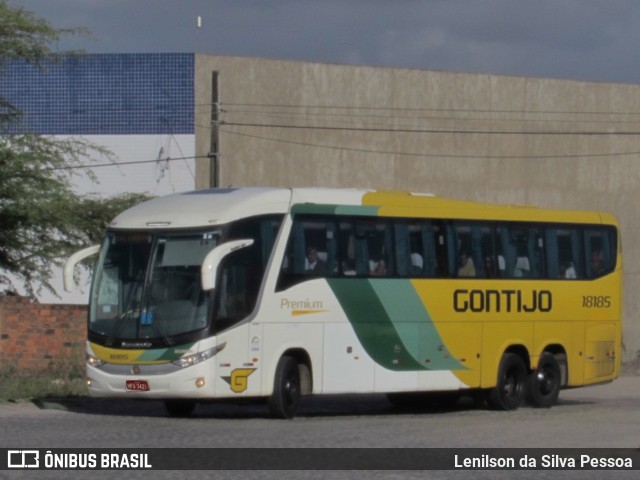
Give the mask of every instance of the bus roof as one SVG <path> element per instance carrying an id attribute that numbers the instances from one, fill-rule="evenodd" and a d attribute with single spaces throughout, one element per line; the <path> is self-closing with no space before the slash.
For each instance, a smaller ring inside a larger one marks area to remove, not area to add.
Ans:
<path id="1" fill-rule="evenodd" d="M 617 224 L 612 215 L 593 212 L 543 209 L 529 206 L 501 205 L 449 199 L 426 194 L 421 194 L 402 191 L 383 191 L 323 188 L 272 188 L 246 187 L 242 188 L 208 189 L 174 194 L 153 199 L 133 207 L 119 214 L 110 225 L 113 229 L 144 229 L 204 227 L 227 223 L 241 218 L 267 214 L 285 214 L 295 205 L 298 211 L 317 211 L 385 216 L 483 219 L 583 223 L 600 223 Z M 318 211 L 317 206 L 329 207 Z"/>
<path id="2" fill-rule="evenodd" d="M 447 218 L 524 221 L 539 222 L 553 222 L 586 223 L 596 224 L 603 223 L 616 225 L 618 221 L 611 215 L 606 213 L 577 210 L 549 209 L 526 205 L 516 205 L 494 204 L 452 199 L 416 193 L 399 191 L 376 191 L 366 195 L 363 200 L 364 205 L 379 206 L 378 216 L 391 216 Z"/>
<path id="3" fill-rule="evenodd" d="M 181 228 L 211 226 L 227 223 L 238 218 L 257 215 L 275 213 L 286 213 L 289 208 L 291 193 L 291 189 L 257 188 L 228 188 L 224 189 L 208 189 L 174 194 L 153 199 L 133 207 L 119 214 L 109 226 L 118 229 L 128 229 Z"/>

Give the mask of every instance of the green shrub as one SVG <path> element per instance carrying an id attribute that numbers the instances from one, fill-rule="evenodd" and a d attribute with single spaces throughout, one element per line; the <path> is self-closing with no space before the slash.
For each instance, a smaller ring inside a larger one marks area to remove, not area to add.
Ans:
<path id="1" fill-rule="evenodd" d="M 52 397 L 72 397 L 83 396 L 87 394 L 84 375 L 84 370 L 81 363 L 71 362 L 49 368 L 43 372 L 21 372 L 11 365 L 4 365 L 0 371 L 0 402 L 34 399 Z"/>

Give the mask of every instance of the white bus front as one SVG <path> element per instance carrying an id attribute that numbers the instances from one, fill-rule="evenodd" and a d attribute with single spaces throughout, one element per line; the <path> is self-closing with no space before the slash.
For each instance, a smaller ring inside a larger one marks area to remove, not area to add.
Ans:
<path id="1" fill-rule="evenodd" d="M 87 385 L 92 396 L 124 396 L 165 399 L 170 413 L 188 413 L 198 399 L 238 396 L 228 385 L 223 388 L 214 358 L 225 349 L 233 350 L 232 358 L 243 361 L 246 340 L 233 333 L 249 321 L 254 310 L 271 251 L 282 219 L 282 215 L 262 215 L 233 222 L 214 228 L 167 230 L 111 230 L 106 233 L 94 274 L 90 297 L 87 352 Z"/>

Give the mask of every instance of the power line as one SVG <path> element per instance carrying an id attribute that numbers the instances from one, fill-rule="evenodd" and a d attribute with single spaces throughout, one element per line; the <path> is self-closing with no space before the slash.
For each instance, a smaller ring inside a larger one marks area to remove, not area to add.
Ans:
<path id="1" fill-rule="evenodd" d="M 42 170 L 60 171 L 61 170 L 90 169 L 106 167 L 117 167 L 122 166 L 143 164 L 178 161 L 194 160 L 204 158 L 208 158 L 208 156 L 185 156 L 183 157 L 176 157 L 163 159 L 143 160 L 123 162 L 113 162 L 100 164 L 86 165 L 70 165 L 62 167 L 49 167 Z"/>
<path id="2" fill-rule="evenodd" d="M 344 131 L 360 131 L 376 133 L 417 133 L 440 134 L 469 134 L 492 135 L 550 135 L 593 136 L 617 136 L 615 135 L 629 136 L 640 135 L 640 131 L 577 131 L 573 132 L 569 131 L 557 131 L 549 130 L 545 131 L 527 130 L 474 130 L 452 129 L 433 129 L 385 128 L 358 127 L 328 126 L 299 125 L 228 122 L 225 121 L 220 124 L 227 126 L 234 126 L 258 128 L 269 128 L 292 129 Z"/>
<path id="3" fill-rule="evenodd" d="M 303 108 L 323 110 L 331 109 L 336 110 L 390 111 L 429 112 L 481 113 L 504 113 L 525 115 L 530 114 L 572 115 L 619 115 L 640 116 L 640 112 L 591 111 L 567 110 L 538 110 L 522 108 L 523 109 L 503 109 L 463 108 L 447 107 L 449 108 L 431 107 L 373 107 L 341 105 L 304 105 L 282 104 L 240 103 L 219 103 L 221 107 L 237 106 L 242 107 L 273 108 L 280 108 L 299 109 Z M 211 104 L 200 104 L 196 106 L 211 106 Z"/>
<path id="4" fill-rule="evenodd" d="M 401 107 L 372 107 L 280 104 L 224 103 L 219 105 L 226 107 L 220 110 L 221 113 L 267 115 L 297 115 L 327 117 L 336 116 L 360 118 L 402 119 L 421 120 L 445 120 L 449 119 L 466 120 L 538 122 L 544 121 L 586 123 L 595 123 L 604 120 L 530 118 L 522 118 L 528 116 L 534 115 L 609 116 L 621 116 L 640 117 L 640 112 L 593 111 L 504 109 L 429 108 Z M 166 112 L 159 113 L 157 108 L 153 107 L 133 108 L 123 108 L 109 107 L 92 110 L 88 109 L 81 114 L 86 115 L 91 115 L 95 112 L 103 113 L 126 113 L 160 115 L 162 121 L 167 124 L 191 124 L 196 114 L 208 114 L 213 108 L 211 104 L 196 104 L 194 111 L 186 115 L 181 113 L 171 115 Z M 465 114 L 506 115 L 517 115 L 521 118 L 449 117 L 425 117 L 398 115 L 394 112 L 414 113 Z M 42 113 L 32 111 L 28 113 L 27 118 L 34 118 L 55 116 L 59 117 L 70 112 Z M 234 110 L 235 107 L 242 107 L 278 109 L 287 109 L 278 111 L 268 110 Z M 623 123 L 636 123 L 640 120 L 615 120 L 607 119 L 606 122 Z M 196 111 L 199 107 L 207 107 L 207 109 Z M 392 112 L 392 114 L 380 114 L 380 112 Z M 375 113 L 357 113 L 359 112 L 377 112 Z M 309 110 L 319 110 L 319 112 L 313 112 Z M 327 112 L 336 111 L 341 113 Z"/>
<path id="5" fill-rule="evenodd" d="M 351 147 L 343 147 L 332 145 L 326 145 L 272 138 L 273 137 L 266 137 L 223 129 L 222 132 L 233 135 L 274 142 L 308 147 L 373 154 L 418 157 L 438 158 L 477 159 L 483 158 L 500 159 L 549 159 L 572 158 L 584 158 L 621 156 L 635 156 L 640 155 L 640 152 L 615 152 L 591 154 L 573 154 L 551 155 L 469 155 L 447 154 L 441 154 L 414 152 L 407 152 L 375 150 Z"/>
<path id="6" fill-rule="evenodd" d="M 307 118 L 321 118 L 340 119 L 344 121 L 349 121 L 355 119 L 363 119 L 384 120 L 396 122 L 401 121 L 410 121 L 414 122 L 423 121 L 435 121 L 476 122 L 481 121 L 501 123 L 539 123 L 544 122 L 582 124 L 601 124 L 604 120 L 592 119 L 569 119 L 527 118 L 497 118 L 475 117 L 429 116 L 394 115 L 339 113 L 313 113 L 301 111 L 249 110 L 227 110 L 221 112 L 230 115 L 241 115 L 253 117 L 280 118 L 285 117 L 298 118 L 302 117 Z M 605 120 L 607 124 L 631 124 L 635 125 L 640 123 L 640 119 L 634 120 L 609 120 Z"/>
<path id="7" fill-rule="evenodd" d="M 372 154 L 432 158 L 446 158 L 469 159 L 477 158 L 510 159 L 546 159 L 579 158 L 611 157 L 634 156 L 640 155 L 640 151 L 636 152 L 611 152 L 605 153 L 583 154 L 539 155 L 476 155 L 442 154 L 415 152 L 406 152 L 387 150 L 373 150 L 369 149 L 293 141 L 239 132 L 226 129 L 221 129 L 223 133 L 266 141 L 300 146 Z M 166 162 L 208 159 L 209 155 L 195 155 L 193 156 L 172 157 L 164 159 L 155 159 L 85 165 L 69 165 L 62 167 L 49 167 L 42 170 L 56 171 L 84 169 L 90 170 L 95 168 L 114 167 Z"/>

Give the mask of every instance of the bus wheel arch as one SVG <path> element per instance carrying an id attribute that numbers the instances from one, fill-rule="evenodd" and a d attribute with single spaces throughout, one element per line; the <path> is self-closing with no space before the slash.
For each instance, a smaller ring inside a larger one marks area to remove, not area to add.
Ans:
<path id="1" fill-rule="evenodd" d="M 524 347 L 512 347 L 503 353 L 498 367 L 496 385 L 488 390 L 487 395 L 487 401 L 490 408 L 497 410 L 514 410 L 520 407 L 526 399 L 527 393 L 529 374 L 529 356 Z"/>
<path id="2" fill-rule="evenodd" d="M 561 380 L 560 384 L 561 388 L 567 387 L 569 383 L 568 359 L 566 351 L 562 345 L 558 344 L 553 344 L 546 346 L 541 355 L 547 352 L 553 355 L 560 368 L 561 376 Z"/>
<path id="3" fill-rule="evenodd" d="M 545 350 L 540 356 L 536 368 L 531 370 L 527 387 L 527 402 L 534 407 L 541 408 L 549 408 L 556 403 L 561 389 L 566 378 L 566 355 L 562 352 L 553 354 L 553 351 Z"/>
<path id="4" fill-rule="evenodd" d="M 286 351 L 279 358 L 275 371 L 273 379 L 273 391 L 268 400 L 269 410 L 276 418 L 292 419 L 297 412 L 301 397 L 310 394 L 312 390 L 312 373 L 309 355 L 303 350 L 295 349 Z"/>
<path id="5" fill-rule="evenodd" d="M 284 352 L 282 356 L 289 356 L 295 359 L 298 364 L 299 372 L 300 370 L 301 388 L 301 393 L 303 396 L 312 394 L 313 386 L 312 365 L 310 356 L 306 350 L 302 348 L 297 348 L 293 349 L 289 349 Z"/>

